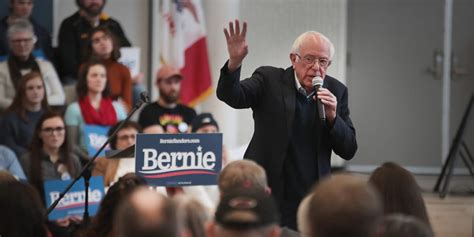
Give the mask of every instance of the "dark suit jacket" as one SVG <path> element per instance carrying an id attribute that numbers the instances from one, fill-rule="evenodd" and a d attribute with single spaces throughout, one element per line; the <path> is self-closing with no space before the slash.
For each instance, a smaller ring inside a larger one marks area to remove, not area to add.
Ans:
<path id="1" fill-rule="evenodd" d="M 217 97 L 233 108 L 251 108 L 253 112 L 254 124 L 254 133 L 248 148 L 245 153 L 245 158 L 254 160 L 266 170 L 270 187 L 277 200 L 281 201 L 283 179 L 282 174 L 283 166 L 292 133 L 293 122 L 295 115 L 296 96 L 295 75 L 292 67 L 285 69 L 267 66 L 258 68 L 250 78 L 240 81 L 240 68 L 232 73 L 228 73 L 227 63 L 222 67 L 217 89 Z M 345 159 L 352 159 L 357 149 L 355 130 L 349 116 L 347 87 L 332 77 L 326 76 L 324 80 L 324 87 L 331 91 L 337 98 L 337 115 L 331 128 L 323 126 L 320 132 L 321 141 L 317 156 L 319 177 L 330 174 L 330 164 L 331 150 Z"/>

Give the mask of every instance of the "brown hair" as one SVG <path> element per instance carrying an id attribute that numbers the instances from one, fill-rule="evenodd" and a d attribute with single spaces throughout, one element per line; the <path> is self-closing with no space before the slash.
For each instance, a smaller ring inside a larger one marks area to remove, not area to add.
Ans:
<path id="1" fill-rule="evenodd" d="M 36 78 L 40 78 L 42 82 L 44 90 L 44 96 L 42 101 L 41 102 L 41 108 L 44 110 L 49 111 L 50 109 L 47 99 L 46 90 L 45 84 L 42 76 L 39 72 L 33 71 L 29 73 L 28 73 L 23 76 L 22 77 L 16 89 L 16 94 L 13 100 L 11 105 L 8 107 L 7 111 L 10 111 L 18 114 L 20 118 L 24 120 L 25 121 L 27 121 L 26 110 L 24 103 L 26 99 L 26 84 L 31 80 Z"/>
<path id="2" fill-rule="evenodd" d="M 113 219 L 120 203 L 123 200 L 134 190 L 138 187 L 146 185 L 146 181 L 141 177 L 133 173 L 127 173 L 127 174 L 119 178 L 117 182 L 112 185 L 108 190 L 103 200 L 101 201 L 99 209 L 96 216 L 92 220 L 91 224 L 82 236 L 95 237 L 104 236 L 110 236 L 113 231 Z"/>
<path id="3" fill-rule="evenodd" d="M 86 97 L 88 93 L 87 78 L 90 68 L 97 65 L 100 65 L 106 69 L 105 65 L 101 62 L 98 60 L 90 60 L 82 65 L 79 71 L 79 75 L 78 80 L 76 86 L 76 90 L 79 101 L 80 100 Z M 104 97 L 109 97 L 110 95 L 110 89 L 109 82 L 107 79 L 105 88 L 101 95 Z"/>
<path id="4" fill-rule="evenodd" d="M 97 55 L 95 55 L 95 53 L 93 49 L 93 43 L 92 39 L 95 33 L 100 32 L 104 33 L 105 35 L 111 39 L 112 43 L 112 48 L 111 59 L 116 62 L 121 56 L 120 49 L 120 45 L 118 42 L 117 38 L 114 33 L 104 26 L 99 26 L 93 29 L 92 29 L 89 35 L 89 39 L 85 48 L 84 47 L 85 53 L 84 51 L 85 59 L 88 60 L 95 59 L 99 59 Z"/>
<path id="5" fill-rule="evenodd" d="M 59 114 L 55 112 L 46 112 L 39 120 L 36 126 L 32 139 L 29 152 L 30 156 L 29 158 L 31 163 L 29 172 L 29 181 L 40 193 L 43 198 L 44 194 L 42 167 L 42 160 L 44 155 L 43 148 L 43 142 L 39 135 L 42 129 L 43 123 L 47 120 L 53 118 L 60 118 L 63 122 L 64 126 L 65 125 L 63 117 Z M 77 175 L 74 168 L 73 162 L 71 156 L 71 150 L 68 144 L 66 130 L 64 130 L 64 142 L 61 146 L 59 150 L 60 155 L 57 162 L 65 165 L 70 175 L 73 177 Z"/>
<path id="6" fill-rule="evenodd" d="M 385 215 L 399 213 L 414 216 L 423 221 L 431 227 L 429 220 L 423 198 L 422 199 L 421 191 L 413 175 L 407 170 L 395 163 L 391 162 L 387 162 L 375 170 L 369 178 L 369 182 L 378 190 L 382 197 L 384 210 Z"/>

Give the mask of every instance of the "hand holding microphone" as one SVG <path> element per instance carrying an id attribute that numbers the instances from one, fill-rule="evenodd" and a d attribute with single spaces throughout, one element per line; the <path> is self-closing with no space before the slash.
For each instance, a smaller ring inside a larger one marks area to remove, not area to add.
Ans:
<path id="1" fill-rule="evenodd" d="M 322 87 L 323 83 L 323 79 L 319 76 L 317 76 L 312 80 L 312 84 L 316 93 L 314 97 L 315 101 L 316 99 L 318 109 L 319 117 L 322 121 L 327 119 L 330 123 L 332 123 L 336 116 L 337 101 L 337 97 L 331 93 L 328 89 Z"/>

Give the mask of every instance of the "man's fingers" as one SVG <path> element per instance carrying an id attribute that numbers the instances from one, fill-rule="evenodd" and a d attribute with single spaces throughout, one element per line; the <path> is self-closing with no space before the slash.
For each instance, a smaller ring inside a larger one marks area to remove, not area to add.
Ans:
<path id="1" fill-rule="evenodd" d="M 234 36 L 235 34 L 234 27 L 232 22 L 229 22 L 229 24 L 230 36 Z"/>
<path id="2" fill-rule="evenodd" d="M 240 34 L 240 24 L 238 20 L 236 18 L 235 23 L 235 32 L 238 37 Z"/>
<path id="3" fill-rule="evenodd" d="M 242 36 L 244 39 L 245 39 L 247 31 L 247 22 L 244 21 L 243 23 Z"/>
<path id="4" fill-rule="evenodd" d="M 230 36 L 228 31 L 225 27 L 224 30 L 224 32 L 227 42 L 230 40 Z"/>

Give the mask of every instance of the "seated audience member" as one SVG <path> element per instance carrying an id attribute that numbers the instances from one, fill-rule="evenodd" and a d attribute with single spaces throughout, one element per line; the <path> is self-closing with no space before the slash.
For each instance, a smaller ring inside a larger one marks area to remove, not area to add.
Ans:
<path id="1" fill-rule="evenodd" d="M 130 70 L 117 60 L 121 57 L 119 46 L 115 37 L 107 27 L 100 26 L 93 29 L 90 33 L 90 40 L 86 48 L 86 59 L 98 59 L 105 65 L 107 72 L 107 78 L 109 82 L 111 95 L 110 95 L 113 100 L 121 99 L 129 110 L 132 106 L 132 80 Z"/>
<path id="2" fill-rule="evenodd" d="M 382 226 L 382 233 L 381 237 L 432 237 L 434 236 L 429 226 L 424 222 L 415 217 L 401 214 L 393 214 L 385 217 Z"/>
<path id="3" fill-rule="evenodd" d="M 310 227 L 310 234 L 307 236 L 318 237 L 348 236 L 353 237 L 372 237 L 376 236 L 379 225 L 383 217 L 382 203 L 378 194 L 374 188 L 364 180 L 355 176 L 347 174 L 335 174 L 330 177 L 320 181 L 312 193 L 312 196 L 310 200 L 308 214 L 306 218 Z"/>
<path id="4" fill-rule="evenodd" d="M 156 86 L 159 92 L 159 97 L 157 101 L 146 105 L 140 113 L 138 122 L 143 127 L 148 127 L 149 125 L 158 124 L 162 125 L 166 133 L 181 133 L 188 132 L 188 127 L 196 115 L 196 113 L 194 109 L 182 104 L 178 103 L 181 84 L 183 77 L 179 70 L 169 65 L 163 65 L 159 70 L 156 76 Z"/>
<path id="5" fill-rule="evenodd" d="M 413 175 L 408 171 L 402 167 L 392 162 L 387 162 L 375 170 L 370 177 L 369 181 L 379 192 L 383 201 L 384 213 L 386 215 L 398 213 L 416 217 L 425 222 L 429 226 L 431 227 L 421 191 Z"/>
<path id="6" fill-rule="evenodd" d="M 31 16 L 34 5 L 34 0 L 9 0 L 9 14 L 0 20 L 0 56 L 8 55 L 10 52 L 9 44 L 7 38 L 7 29 L 14 21 L 18 19 L 22 19 L 29 20 L 33 27 L 34 33 L 37 37 L 37 41 L 35 45 L 35 55 L 46 57 L 48 60 L 53 61 L 53 50 L 51 46 L 51 37 L 49 32 L 42 26 L 35 21 Z"/>
<path id="7" fill-rule="evenodd" d="M 271 196 L 262 191 L 245 189 L 246 190 L 237 190 L 224 194 L 217 208 L 214 222 L 210 223 L 207 229 L 207 237 L 218 237 L 222 236 L 237 237 L 276 237 L 280 235 L 279 218 L 277 207 Z"/>
<path id="8" fill-rule="evenodd" d="M 176 208 L 173 202 L 169 199 L 153 191 L 146 188 L 138 188 L 130 195 L 126 199 L 122 201 L 117 211 L 114 222 L 114 231 L 118 237 L 150 237 L 154 236 L 173 237 L 177 237 L 179 233 Z"/>
<path id="9" fill-rule="evenodd" d="M 103 8 L 105 7 L 106 0 L 76 0 L 76 3 L 79 8 L 79 10 L 69 17 L 63 20 L 60 26 L 58 38 L 58 60 L 60 62 L 60 74 L 66 84 L 77 81 L 76 80 L 81 62 L 86 59 L 84 52 L 85 47 L 90 37 L 90 31 L 97 26 L 104 26 L 114 33 L 118 40 L 119 47 L 129 46 L 131 45 L 129 41 L 126 37 L 122 28 L 118 22 L 103 12 Z"/>
<path id="10" fill-rule="evenodd" d="M 48 101 L 45 95 L 45 84 L 40 74 L 36 72 L 32 72 L 25 75 L 19 82 L 18 87 L 18 91 L 0 124 L 0 131 L 2 131 L 2 135 L 0 139 L 0 143 L 4 144 L 14 151 L 17 157 L 21 157 L 26 151 L 33 136 L 33 132 L 38 121 L 45 112 L 49 110 Z"/>
<path id="11" fill-rule="evenodd" d="M 1 182 L 0 185 L 0 208 L 1 212 L 0 219 L 0 235 L 7 237 L 33 237 L 44 237 L 49 236 L 46 225 L 45 210 L 38 193 L 34 188 L 27 184 L 17 181 Z"/>
<path id="12" fill-rule="evenodd" d="M 36 188 L 44 198 L 44 193 L 43 182 L 46 180 L 56 180 L 60 179 L 64 180 L 73 178 L 79 174 L 81 170 L 81 165 L 77 156 L 71 153 L 68 145 L 64 120 L 60 114 L 49 112 L 44 114 L 38 122 L 34 131 L 33 137 L 29 151 L 19 159 L 21 163 L 30 183 Z"/>
<path id="13" fill-rule="evenodd" d="M 113 222 L 116 211 L 121 201 L 125 199 L 130 193 L 138 187 L 146 185 L 146 181 L 142 178 L 138 176 L 133 173 L 128 173 L 117 180 L 108 190 L 105 196 L 101 202 L 99 209 L 96 215 L 92 220 L 90 225 L 87 229 L 81 236 L 88 237 L 97 237 L 118 236 L 113 231 Z"/>
<path id="14" fill-rule="evenodd" d="M 14 152 L 6 146 L 0 145 L 0 171 L 4 170 L 7 171 L 19 179 L 27 180 L 26 179 L 26 177 L 22 168 Z"/>
<path id="15" fill-rule="evenodd" d="M 94 169 L 92 174 L 95 176 L 104 176 L 104 185 L 109 186 L 113 183 L 117 181 L 120 177 L 130 172 L 135 172 L 135 158 L 110 158 L 102 157 L 97 159 L 96 158 Z M 129 147 L 135 144 L 135 139 L 137 134 L 142 132 L 141 127 L 136 122 L 128 121 L 117 131 L 115 136 L 111 140 L 109 144 L 111 150 L 124 150 Z M 112 134 L 119 126 L 121 121 L 119 121 L 108 130 L 107 136 L 110 137 Z"/>
<path id="16" fill-rule="evenodd" d="M 205 226 L 210 219 L 210 216 L 204 206 L 194 197 L 190 195 L 182 194 L 174 196 L 172 200 L 174 201 L 177 209 L 177 214 L 178 218 L 179 228 L 182 234 L 181 236 L 198 237 L 206 237 Z"/>
<path id="17" fill-rule="evenodd" d="M 30 24 L 27 20 L 21 19 L 15 21 L 8 29 L 7 36 L 11 51 L 11 52 L 6 61 L 0 62 L 0 109 L 4 109 L 10 105 L 14 96 L 18 90 L 18 85 L 23 75 L 33 71 L 40 73 L 44 81 L 45 85 L 46 95 L 48 98 L 49 105 L 59 106 L 65 104 L 65 95 L 60 81 L 52 64 L 48 61 L 36 58 L 32 54 L 34 44 L 37 39 Z"/>
<path id="18" fill-rule="evenodd" d="M 150 125 L 143 129 L 143 133 L 148 134 L 161 134 L 165 133 L 164 129 L 163 128 L 160 124 L 152 124 L 154 125 Z"/>
<path id="19" fill-rule="evenodd" d="M 118 121 L 126 118 L 125 110 L 122 104 L 116 101 L 111 101 L 105 66 L 101 62 L 93 61 L 85 64 L 81 69 L 78 81 L 76 87 L 78 101 L 71 104 L 66 108 L 65 119 L 70 141 L 75 147 L 79 144 L 79 148 L 74 151 L 79 154 L 82 159 L 88 159 L 84 138 L 84 125 L 114 126 Z"/>

